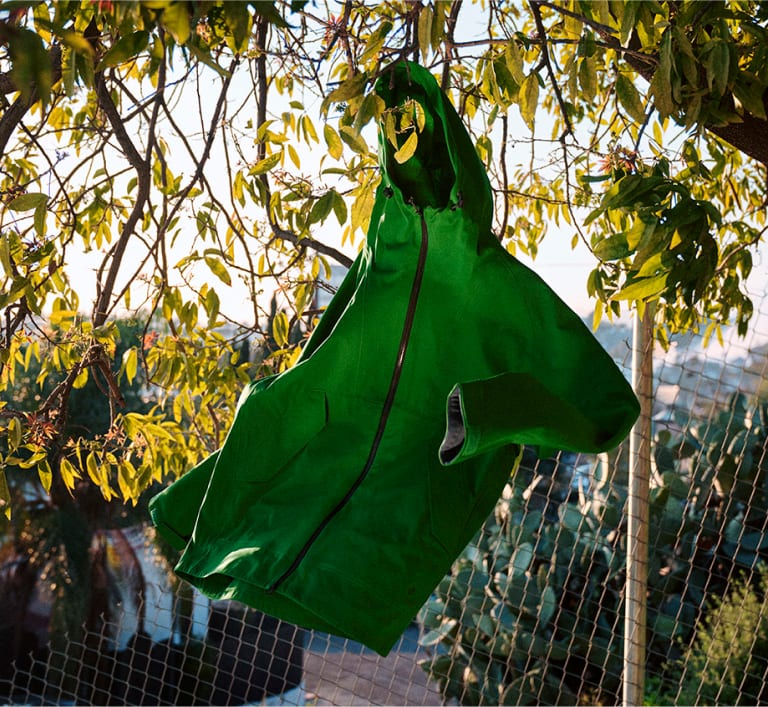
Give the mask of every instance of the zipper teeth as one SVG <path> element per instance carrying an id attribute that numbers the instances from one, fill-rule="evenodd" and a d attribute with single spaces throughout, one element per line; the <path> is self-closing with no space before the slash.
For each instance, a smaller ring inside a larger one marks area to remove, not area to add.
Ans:
<path id="1" fill-rule="evenodd" d="M 316 540 L 333 519 L 347 505 L 370 471 L 378 451 L 395 398 L 414 321 L 418 297 L 422 282 L 428 247 L 428 232 L 423 213 L 419 212 L 421 223 L 421 241 L 417 266 L 412 285 L 396 360 L 385 401 L 383 405 L 376 432 L 363 469 L 345 495 L 320 523 L 301 549 L 292 563 L 265 591 L 270 594 L 275 592 L 297 569 Z"/>

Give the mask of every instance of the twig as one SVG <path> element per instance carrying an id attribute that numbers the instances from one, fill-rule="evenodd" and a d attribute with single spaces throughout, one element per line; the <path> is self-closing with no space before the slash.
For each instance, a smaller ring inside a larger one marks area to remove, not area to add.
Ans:
<path id="1" fill-rule="evenodd" d="M 551 63 L 548 46 L 545 40 L 541 46 L 541 53 L 543 62 L 548 74 L 564 121 L 565 127 L 559 139 L 564 146 L 565 140 L 568 135 L 574 135 L 572 125 L 568 115 L 566 106 Z M 529 5 L 532 12 L 539 37 L 543 40 L 547 37 L 547 32 L 544 26 L 539 7 L 543 4 L 542 0 L 529 0 Z"/>

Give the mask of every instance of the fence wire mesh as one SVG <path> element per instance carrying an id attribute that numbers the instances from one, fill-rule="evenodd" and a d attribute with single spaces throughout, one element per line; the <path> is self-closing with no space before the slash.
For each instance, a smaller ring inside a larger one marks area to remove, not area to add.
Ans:
<path id="1" fill-rule="evenodd" d="M 617 704 L 622 695 L 627 487 L 630 462 L 626 443 L 610 454 L 594 457 L 565 454 L 539 461 L 529 450 L 493 512 L 386 659 L 348 640 L 295 627 L 234 603 L 212 602 L 175 580 L 146 526 L 105 530 L 94 537 L 89 556 L 91 565 L 85 625 L 78 631 L 63 631 L 61 592 L 53 579 L 54 556 L 45 564 L 6 550 L 0 578 L 3 609 L 0 630 L 0 700 L 12 704 Z M 768 297 L 753 293 L 756 314 L 748 337 L 728 337 L 705 348 L 697 338 L 676 341 L 670 350 L 654 352 L 653 456 L 650 493 L 645 704 L 756 704 L 768 702 L 768 593 Z M 614 324 L 598 334 L 620 364 L 629 367 L 631 330 Z"/>

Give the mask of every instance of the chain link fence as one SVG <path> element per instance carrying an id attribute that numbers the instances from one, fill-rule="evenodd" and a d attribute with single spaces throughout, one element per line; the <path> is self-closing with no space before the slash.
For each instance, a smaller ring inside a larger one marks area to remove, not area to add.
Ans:
<path id="1" fill-rule="evenodd" d="M 91 575 L 92 591 L 102 594 L 100 609 L 77 634 L 57 630 L 50 577 L 26 573 L 24 559 L 6 554 L 0 577 L 3 605 L 0 641 L 0 701 L 14 704 L 616 704 L 622 701 L 627 545 L 626 499 L 631 462 L 626 444 L 610 454 L 594 457 L 566 454 L 539 461 L 529 452 L 491 515 L 386 659 L 347 640 L 294 627 L 233 603 L 212 602 L 175 581 L 146 527 L 104 531 L 95 538 L 90 556 L 103 554 L 102 573 Z M 669 351 L 654 351 L 653 439 L 648 521 L 649 536 L 644 704 L 755 704 L 768 702 L 768 594 L 768 296 L 753 293 L 756 312 L 750 334 L 744 339 L 729 336 L 704 348 L 695 336 L 675 342 Z M 631 329 L 614 325 L 598 332 L 605 346 L 627 368 L 630 361 Z M 121 565 L 119 548 L 128 545 L 135 559 L 133 570 Z"/>

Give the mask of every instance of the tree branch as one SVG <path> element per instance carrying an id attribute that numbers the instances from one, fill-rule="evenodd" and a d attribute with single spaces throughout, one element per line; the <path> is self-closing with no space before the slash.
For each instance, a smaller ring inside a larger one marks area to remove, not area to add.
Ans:
<path id="1" fill-rule="evenodd" d="M 563 97 L 552 66 L 547 42 L 543 42 L 541 46 L 542 59 L 546 68 L 552 86 L 564 121 L 565 127 L 559 138 L 560 142 L 564 144 L 566 137 L 574 134 L 572 126 Z M 529 4 L 539 36 L 543 39 L 546 35 L 546 29 L 544 26 L 540 11 L 540 5 L 545 4 L 539 0 L 530 0 Z"/>
<path id="2" fill-rule="evenodd" d="M 133 234 L 142 216 L 144 207 L 149 198 L 151 183 L 151 174 L 150 163 L 142 157 L 128 135 L 119 112 L 112 99 L 102 71 L 95 76 L 95 86 L 99 105 L 106 115 L 114 134 L 126 157 L 137 176 L 137 191 L 136 200 L 131 211 L 122 228 L 114 248 L 106 281 L 103 286 L 97 281 L 97 296 L 93 312 L 93 326 L 101 326 L 106 320 L 110 307 L 110 303 L 116 280 L 128 242 Z"/>

